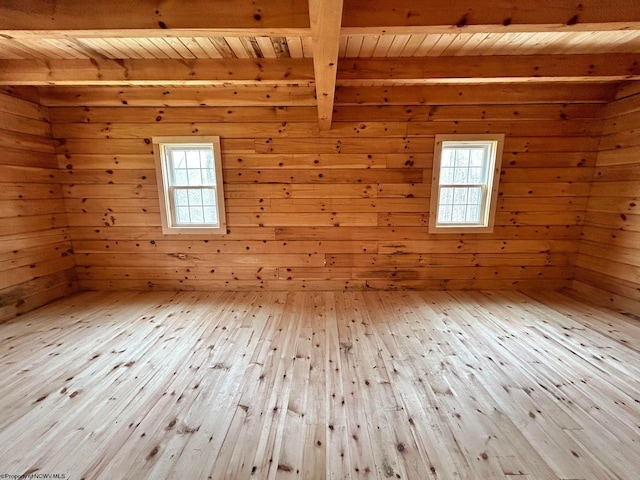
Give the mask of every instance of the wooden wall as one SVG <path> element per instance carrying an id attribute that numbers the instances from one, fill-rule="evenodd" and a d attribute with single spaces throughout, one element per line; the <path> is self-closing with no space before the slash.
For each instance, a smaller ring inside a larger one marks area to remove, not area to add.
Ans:
<path id="1" fill-rule="evenodd" d="M 640 316 L 640 97 L 639 87 L 621 88 L 618 95 L 619 99 L 609 104 L 606 110 L 602 136 L 587 209 L 583 240 L 580 245 L 576 263 L 574 290 L 589 298 L 627 312 L 634 312 Z"/>
<path id="2" fill-rule="evenodd" d="M 37 104 L 37 96 L 26 99 L 0 92 L 0 145 L 2 152 L 0 159 L 0 321 L 9 318 L 75 291 L 78 285 L 75 279 L 74 261 L 57 163 L 48 115 L 48 109 Z"/>
<path id="3" fill-rule="evenodd" d="M 80 285 L 86 289 L 365 289 L 562 288 L 570 285 L 599 141 L 603 104 L 596 101 L 561 104 L 562 90 L 542 89 L 559 99 L 547 100 L 538 96 L 536 88 L 519 85 L 516 92 L 494 94 L 495 104 L 470 102 L 476 89 L 489 99 L 487 87 L 464 87 L 464 93 L 444 95 L 448 104 L 367 106 L 337 104 L 332 131 L 318 131 L 316 110 L 312 105 L 287 107 L 196 105 L 203 92 L 167 91 L 154 96 L 153 89 L 121 89 L 115 93 L 58 89 L 47 94 L 60 166 Z M 428 217 L 434 137 L 435 133 L 507 133 L 496 225 L 494 234 L 428 235 Z M 225 236 L 162 236 L 151 141 L 153 135 L 192 135 L 221 135 L 229 234 Z"/>

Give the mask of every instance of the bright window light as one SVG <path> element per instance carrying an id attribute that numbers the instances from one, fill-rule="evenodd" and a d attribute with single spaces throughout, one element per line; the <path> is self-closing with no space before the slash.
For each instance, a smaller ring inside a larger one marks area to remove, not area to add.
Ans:
<path id="1" fill-rule="evenodd" d="M 430 233 L 447 233 L 470 230 L 491 232 L 493 226 L 504 135 L 437 135 L 435 143 L 430 220 Z"/>
<path id="2" fill-rule="evenodd" d="M 161 202 L 161 211 L 164 233 L 226 233 L 223 188 L 219 137 L 153 137 L 153 143 L 159 182 L 159 191 Z"/>

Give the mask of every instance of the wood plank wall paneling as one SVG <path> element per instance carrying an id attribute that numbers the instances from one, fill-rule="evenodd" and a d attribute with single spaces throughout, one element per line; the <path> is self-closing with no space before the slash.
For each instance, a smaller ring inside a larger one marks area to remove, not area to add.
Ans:
<path id="1" fill-rule="evenodd" d="M 584 297 L 609 305 L 619 310 L 640 315 L 640 93 L 633 92 L 630 96 L 620 98 L 607 106 L 603 128 L 603 133 L 594 171 L 593 181 L 587 207 L 583 236 L 576 259 L 576 269 L 573 290 Z"/>
<path id="2" fill-rule="evenodd" d="M 38 307 L 52 300 L 74 292 L 77 288 L 74 259 L 68 223 L 66 217 L 62 186 L 59 182 L 58 165 L 48 115 L 48 109 L 28 100 L 0 92 L 0 144 L 3 153 L 0 159 L 0 321 Z"/>
<path id="3" fill-rule="evenodd" d="M 167 106 L 124 106 L 116 96 L 108 105 L 102 97 L 97 105 L 60 102 L 50 109 L 60 171 L 56 180 L 63 183 L 80 284 L 84 289 L 263 289 L 267 290 L 332 289 L 443 289 L 562 288 L 570 286 L 599 141 L 603 105 L 595 103 L 557 104 L 531 101 L 537 90 L 532 86 L 526 103 L 500 101 L 499 105 L 462 104 L 405 108 L 394 106 L 336 106 L 332 131 L 319 131 L 315 109 L 307 107 L 192 107 L 189 102 Z M 428 235 L 428 219 L 434 134 L 447 132 L 503 133 L 507 135 L 496 226 L 494 234 Z M 161 232 L 151 138 L 155 135 L 197 135 L 221 135 L 229 233 L 225 236 L 164 236 Z M 79 91 L 76 98 L 91 98 Z"/>

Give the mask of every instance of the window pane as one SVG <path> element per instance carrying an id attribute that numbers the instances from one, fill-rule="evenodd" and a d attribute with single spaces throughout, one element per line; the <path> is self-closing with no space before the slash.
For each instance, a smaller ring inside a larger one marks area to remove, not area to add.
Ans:
<path id="1" fill-rule="evenodd" d="M 188 172 L 188 185 L 193 186 L 197 186 L 202 185 L 201 170 L 199 169 L 189 169 Z"/>
<path id="2" fill-rule="evenodd" d="M 469 166 L 469 149 L 456 149 L 455 162 L 455 166 L 460 167 L 465 167 Z"/>
<path id="3" fill-rule="evenodd" d="M 200 162 L 200 154 L 199 150 L 189 150 L 186 152 L 187 160 L 187 168 L 192 169 L 198 169 L 201 167 Z"/>
<path id="4" fill-rule="evenodd" d="M 178 206 L 184 206 L 188 205 L 188 195 L 186 190 L 184 189 L 175 189 L 174 191 L 175 205 Z"/>
<path id="5" fill-rule="evenodd" d="M 188 185 L 188 181 L 187 170 L 185 169 L 178 169 L 180 170 L 175 170 L 174 175 L 174 185 Z"/>
<path id="6" fill-rule="evenodd" d="M 441 187 L 439 196 L 438 223 L 480 224 L 482 193 L 482 187 Z"/>
<path id="7" fill-rule="evenodd" d="M 191 218 L 191 223 L 204 223 L 204 218 L 203 209 L 200 205 L 196 207 L 192 206 L 193 207 L 189 207 L 189 210 Z"/>
<path id="8" fill-rule="evenodd" d="M 440 183 L 445 184 L 452 184 L 454 181 L 454 169 L 452 168 L 442 168 L 441 172 Z"/>
<path id="9" fill-rule="evenodd" d="M 203 189 L 202 192 L 202 201 L 204 205 L 214 205 L 216 204 L 215 191 L 212 189 Z"/>
<path id="10" fill-rule="evenodd" d="M 176 210 L 176 222 L 179 224 L 189 224 L 190 222 L 189 210 L 188 207 L 177 207 Z"/>
<path id="11" fill-rule="evenodd" d="M 469 173 L 467 168 L 456 168 L 455 170 L 454 179 L 453 183 L 458 184 L 468 184 L 469 182 Z"/>
<path id="12" fill-rule="evenodd" d="M 480 209 L 479 205 L 468 205 L 467 208 L 466 213 L 466 217 L 465 221 L 471 223 L 480 223 Z"/>
<path id="13" fill-rule="evenodd" d="M 188 189 L 188 195 L 189 205 L 202 205 L 202 194 L 200 189 Z"/>
<path id="14" fill-rule="evenodd" d="M 215 180 L 214 171 L 211 169 L 205 169 L 201 172 L 203 172 L 203 184 L 206 185 L 213 185 L 215 184 Z"/>
<path id="15" fill-rule="evenodd" d="M 483 173 L 481 168 L 470 168 L 469 171 L 469 175 L 468 179 L 469 183 L 475 184 L 484 183 L 484 181 L 482 173 Z"/>
<path id="16" fill-rule="evenodd" d="M 455 205 L 453 206 L 452 217 L 452 222 L 457 223 L 464 223 L 465 219 L 466 209 L 466 205 Z"/>
<path id="17" fill-rule="evenodd" d="M 452 212 L 452 206 L 450 205 L 440 205 L 438 215 L 438 221 L 442 223 L 449 223 L 451 222 Z"/>
<path id="18" fill-rule="evenodd" d="M 454 189 L 450 187 L 443 187 L 440 191 L 440 204 L 452 204 L 453 202 L 453 193 Z"/>
<path id="19" fill-rule="evenodd" d="M 441 165 L 442 167 L 453 166 L 453 162 L 452 158 L 455 151 L 455 150 L 447 148 L 443 148 L 442 152 L 441 153 Z"/>
<path id="20" fill-rule="evenodd" d="M 456 205 L 464 205 L 467 203 L 467 199 L 468 189 L 466 188 L 455 188 L 454 192 L 454 196 L 453 203 Z"/>
<path id="21" fill-rule="evenodd" d="M 205 207 L 204 208 L 204 219 L 205 223 L 212 224 L 217 224 L 218 222 L 217 215 L 217 211 L 215 207 L 211 206 L 207 206 Z"/>
<path id="22" fill-rule="evenodd" d="M 209 169 L 213 169 L 214 168 L 213 159 L 213 152 L 210 150 L 204 150 L 204 167 Z"/>
<path id="23" fill-rule="evenodd" d="M 176 169 L 182 168 L 186 168 L 185 159 L 185 152 L 182 150 L 170 150 L 170 155 L 173 161 L 173 168 Z"/>
<path id="24" fill-rule="evenodd" d="M 184 225 L 209 224 L 218 224 L 218 217 L 216 203 L 215 190 L 212 188 L 176 188 L 174 191 L 174 199 L 176 215 L 176 223 Z"/>
<path id="25" fill-rule="evenodd" d="M 468 198 L 467 200 L 469 204 L 475 204 L 479 205 L 481 201 L 481 189 L 479 188 L 470 188 L 469 191 Z"/>
<path id="26" fill-rule="evenodd" d="M 485 156 L 486 149 L 482 148 L 484 149 L 474 149 L 471 151 L 470 162 L 470 166 L 477 167 L 482 167 L 484 162 L 483 161 L 483 160 Z"/>

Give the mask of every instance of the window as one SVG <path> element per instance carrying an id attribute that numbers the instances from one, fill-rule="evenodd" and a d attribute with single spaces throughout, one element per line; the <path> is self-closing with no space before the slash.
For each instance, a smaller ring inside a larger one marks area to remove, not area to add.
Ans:
<path id="1" fill-rule="evenodd" d="M 153 137 L 153 143 L 158 181 L 163 233 L 226 233 L 225 212 L 219 137 Z"/>
<path id="2" fill-rule="evenodd" d="M 498 191 L 498 182 L 504 139 L 504 135 L 436 135 L 435 144 L 429 233 L 455 233 L 469 231 L 492 232 Z"/>

